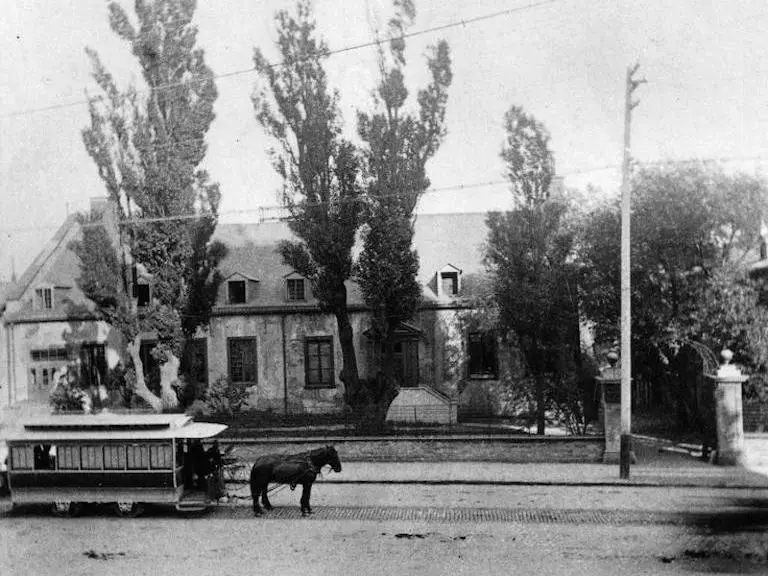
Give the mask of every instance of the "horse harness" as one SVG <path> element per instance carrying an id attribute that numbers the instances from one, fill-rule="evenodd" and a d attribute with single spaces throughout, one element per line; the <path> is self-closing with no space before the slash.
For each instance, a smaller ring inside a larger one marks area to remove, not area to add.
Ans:
<path id="1" fill-rule="evenodd" d="M 288 484 L 277 484 L 270 489 L 268 489 L 268 493 L 281 489 L 288 485 L 292 491 L 293 491 L 303 478 L 311 473 L 316 476 L 321 473 L 322 467 L 318 468 L 311 460 L 311 455 L 308 454 L 305 459 L 299 459 L 295 458 L 282 461 L 288 463 L 295 463 L 306 464 L 307 469 L 302 472 Z"/>

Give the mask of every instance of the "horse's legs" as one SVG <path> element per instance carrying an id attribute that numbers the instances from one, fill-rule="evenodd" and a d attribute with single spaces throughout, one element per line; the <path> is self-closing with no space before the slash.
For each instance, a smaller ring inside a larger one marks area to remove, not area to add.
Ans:
<path id="1" fill-rule="evenodd" d="M 261 488 L 255 484 L 255 483 L 252 479 L 251 486 L 251 490 L 253 505 L 253 509 L 254 515 L 262 515 L 262 510 L 259 504 L 259 495 Z"/>
<path id="2" fill-rule="evenodd" d="M 250 481 L 250 485 L 253 507 L 254 515 L 262 515 L 262 510 L 259 504 L 259 497 L 261 490 L 261 479 L 259 474 L 255 468 L 251 472 Z"/>
<path id="3" fill-rule="evenodd" d="M 265 509 L 268 511 L 273 509 L 273 507 L 270 502 L 268 498 L 268 482 L 264 487 L 261 493 L 262 503 Z"/>
<path id="4" fill-rule="evenodd" d="M 303 515 L 311 514 L 312 512 L 310 505 L 310 501 L 312 486 L 312 482 L 305 482 L 301 484 L 303 485 L 302 495 L 300 501 L 301 507 L 301 511 Z"/>

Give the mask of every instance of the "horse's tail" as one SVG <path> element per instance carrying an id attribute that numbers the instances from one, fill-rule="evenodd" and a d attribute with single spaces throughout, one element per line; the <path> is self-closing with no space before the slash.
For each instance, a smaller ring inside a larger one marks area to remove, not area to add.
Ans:
<path id="1" fill-rule="evenodd" d="M 254 510 L 258 510 L 259 489 L 257 485 L 257 469 L 258 463 L 254 463 L 251 469 L 249 481 L 250 485 L 250 490 L 253 502 L 253 506 Z"/>

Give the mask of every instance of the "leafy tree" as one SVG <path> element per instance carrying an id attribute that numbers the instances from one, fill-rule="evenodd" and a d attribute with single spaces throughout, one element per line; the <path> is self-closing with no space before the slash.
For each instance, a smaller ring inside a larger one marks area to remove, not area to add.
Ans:
<path id="1" fill-rule="evenodd" d="M 283 199 L 291 214 L 289 225 L 298 240 L 281 242 L 279 249 L 284 262 L 310 281 L 314 295 L 323 311 L 335 315 L 343 359 L 341 375 L 348 404 L 355 398 L 360 385 L 351 324 L 347 306 L 347 282 L 351 276 L 353 264 L 352 250 L 362 218 L 360 160 L 353 145 L 342 137 L 337 91 L 330 89 L 323 65 L 328 53 L 326 43 L 317 37 L 310 0 L 298 0 L 296 17 L 281 9 L 276 16 L 278 39 L 277 43 L 282 59 L 281 66 L 272 66 L 258 48 L 254 53 L 255 67 L 263 79 L 252 98 L 257 120 L 278 145 L 272 152 L 274 167 L 283 179 Z"/>
<path id="2" fill-rule="evenodd" d="M 505 213 L 489 213 L 487 220 L 489 231 L 485 259 L 494 281 L 494 294 L 498 309 L 500 328 L 514 334 L 536 388 L 537 434 L 544 434 L 548 397 L 557 398 L 561 388 L 572 383 L 579 362 L 578 315 L 574 270 L 569 261 L 573 246 L 573 232 L 565 225 L 566 205 L 549 199 L 552 177 L 552 157 L 549 148 L 549 133 L 543 125 L 519 107 L 513 105 L 504 117 L 507 136 L 501 154 L 507 169 L 517 207 Z"/>
<path id="3" fill-rule="evenodd" d="M 716 280 L 721 286 L 725 276 L 737 281 L 745 260 L 758 244 L 766 192 L 761 180 L 745 175 L 726 176 L 721 170 L 698 164 L 682 164 L 642 169 L 633 177 L 632 196 L 633 206 L 631 256 L 633 324 L 633 336 L 659 345 L 681 337 L 705 337 L 705 332 L 699 333 L 705 303 L 701 298 Z M 598 336 L 612 340 L 617 328 L 619 309 L 619 208 L 617 203 L 609 203 L 595 210 L 588 218 L 579 241 L 579 252 L 583 272 L 580 281 L 582 306 L 586 315 L 597 322 Z"/>
<path id="4" fill-rule="evenodd" d="M 550 135 L 545 126 L 531 115 L 525 113 L 522 107 L 513 106 L 505 113 L 504 124 L 506 138 L 501 153 L 501 158 L 505 163 L 506 175 L 510 182 L 514 200 L 523 203 L 527 206 L 539 206 L 549 199 L 553 175 L 553 157 L 549 147 Z"/>
<path id="5" fill-rule="evenodd" d="M 679 419 L 688 421 L 695 420 L 689 400 L 693 393 L 677 383 L 685 383 L 682 373 L 690 370 L 689 361 L 678 353 L 689 342 L 701 343 L 716 351 L 728 346 L 735 352 L 735 359 L 755 372 L 765 365 L 766 310 L 757 306 L 760 289 L 746 276 L 745 261 L 758 245 L 760 225 L 765 213 L 766 187 L 761 179 L 741 174 L 729 175 L 717 168 L 702 164 L 686 163 L 640 169 L 633 177 L 632 188 L 633 213 L 631 251 L 633 362 L 636 377 L 667 384 L 663 389 L 677 405 Z M 580 276 L 580 301 L 586 317 L 593 321 L 598 339 L 608 341 L 616 337 L 619 314 L 620 219 L 618 205 L 610 202 L 589 215 L 579 242 Z"/>
<path id="6" fill-rule="evenodd" d="M 135 393 L 156 410 L 178 404 L 173 388 L 178 378 L 178 359 L 186 338 L 207 321 L 220 279 L 215 267 L 224 254 L 223 245 L 209 241 L 216 225 L 220 189 L 199 166 L 207 152 L 204 139 L 214 117 L 213 106 L 217 96 L 212 71 L 206 66 L 203 51 L 196 46 L 197 28 L 192 22 L 196 0 L 156 0 L 136 2 L 136 25 L 117 1 L 108 2 L 110 28 L 131 46 L 147 88 L 140 90 L 132 85 L 122 92 L 94 49 L 86 49 L 93 66 L 93 76 L 103 94 L 89 99 L 90 126 L 83 131 L 84 146 L 95 162 L 117 216 L 116 227 L 108 212 L 84 228 L 82 241 L 75 245 L 81 260 L 80 288 L 96 305 L 97 315 L 121 331 L 127 344 L 135 375 Z M 139 351 L 142 332 L 156 333 L 158 344 L 155 353 L 161 364 L 161 390 L 153 391 L 148 388 Z M 151 302 L 140 309 L 133 294 L 136 265 L 142 266 L 151 282 Z M 198 213 L 200 218 L 188 219 L 190 213 Z"/>
<path id="7" fill-rule="evenodd" d="M 450 55 L 447 43 L 443 41 L 432 47 L 427 60 L 432 82 L 418 93 L 418 115 L 405 110 L 409 91 L 405 87 L 404 70 L 406 63 L 404 33 L 415 17 L 415 8 L 411 0 L 395 0 L 396 15 L 389 22 L 389 55 L 380 47 L 379 60 L 382 77 L 375 93 L 377 112 L 370 114 L 358 113 L 358 131 L 366 146 L 365 152 L 368 200 L 362 252 L 355 272 L 366 302 L 373 312 L 373 328 L 383 347 L 383 375 L 361 391 L 362 397 L 354 398 L 355 404 L 367 405 L 372 427 L 382 426 L 389 407 L 398 392 L 394 357 L 395 331 L 400 323 L 413 317 L 421 300 L 421 288 L 417 280 L 419 262 L 417 253 L 412 248 L 414 213 L 419 197 L 430 186 L 425 169 L 426 162 L 435 154 L 445 134 L 445 114 L 449 87 L 452 79 Z"/>

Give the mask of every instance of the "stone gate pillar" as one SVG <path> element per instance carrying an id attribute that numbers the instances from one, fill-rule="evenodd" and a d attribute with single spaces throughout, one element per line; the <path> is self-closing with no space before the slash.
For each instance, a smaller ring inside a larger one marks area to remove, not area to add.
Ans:
<path id="1" fill-rule="evenodd" d="M 618 463 L 620 459 L 621 405 L 621 370 L 619 362 L 619 355 L 614 351 L 610 351 L 607 357 L 609 366 L 602 369 L 600 375 L 596 379 L 601 387 L 601 400 L 603 416 L 603 424 L 605 439 L 605 446 L 603 456 L 603 463 Z"/>
<path id="2" fill-rule="evenodd" d="M 730 364 L 733 354 L 730 350 L 724 349 L 721 353 L 723 363 L 713 377 L 717 438 L 717 448 L 714 459 L 715 464 L 723 466 L 732 466 L 741 465 L 745 463 L 742 399 L 742 385 L 747 379 L 736 366 Z"/>

